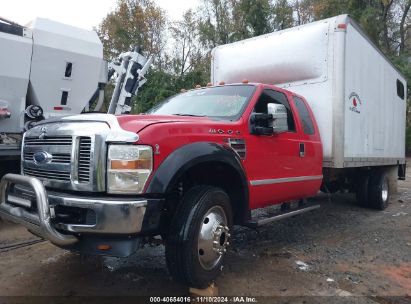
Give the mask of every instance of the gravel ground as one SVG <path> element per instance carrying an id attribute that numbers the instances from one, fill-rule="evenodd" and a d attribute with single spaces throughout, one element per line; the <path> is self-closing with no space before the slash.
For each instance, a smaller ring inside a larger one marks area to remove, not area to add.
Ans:
<path id="1" fill-rule="evenodd" d="M 346 194 L 336 194 L 330 197 L 323 194 L 313 199 L 321 204 L 321 208 L 306 214 L 267 225 L 256 230 L 241 228 L 236 229 L 233 245 L 228 255 L 225 269 L 216 282 L 220 295 L 233 296 L 259 296 L 258 302 L 305 303 L 315 302 L 332 303 L 411 303 L 411 171 L 408 169 L 408 181 L 399 181 L 399 192 L 391 198 L 391 203 L 387 210 L 380 212 L 357 207 L 353 196 Z M 0 303 L 6 299 L 17 299 L 9 296 L 62 296 L 72 300 L 80 296 L 176 296 L 187 295 L 187 288 L 172 281 L 166 269 L 163 246 L 147 246 L 128 258 L 86 257 L 64 251 L 34 237 L 22 227 L 0 221 Z M 15 245 L 25 241 L 34 241 L 22 247 Z M 25 298 L 33 302 L 43 298 Z M 119 298 L 107 298 L 114 301 Z"/>

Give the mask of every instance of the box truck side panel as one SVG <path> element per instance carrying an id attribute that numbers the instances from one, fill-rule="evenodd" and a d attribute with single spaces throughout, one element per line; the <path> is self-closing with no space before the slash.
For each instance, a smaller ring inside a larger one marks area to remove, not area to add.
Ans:
<path id="1" fill-rule="evenodd" d="M 345 115 L 344 160 L 344 166 L 359 166 L 367 164 L 374 165 L 391 163 L 396 164 L 398 160 L 403 159 L 405 154 L 405 124 L 406 98 L 402 99 L 397 93 L 397 82 L 399 81 L 406 87 L 405 79 L 401 75 L 369 40 L 350 23 L 347 28 L 346 39 L 345 80 L 345 95 L 344 99 L 345 107 L 344 111 Z"/>

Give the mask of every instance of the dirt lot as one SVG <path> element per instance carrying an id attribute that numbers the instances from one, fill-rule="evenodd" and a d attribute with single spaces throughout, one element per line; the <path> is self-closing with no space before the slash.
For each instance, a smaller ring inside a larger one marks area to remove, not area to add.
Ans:
<path id="1" fill-rule="evenodd" d="M 258 302 L 269 302 L 300 303 L 317 302 L 332 303 L 336 302 L 353 303 L 411 303 L 411 171 L 408 169 L 408 181 L 399 183 L 399 193 L 391 198 L 391 204 L 386 211 L 379 212 L 355 206 L 353 195 L 337 194 L 330 197 L 323 195 L 314 199 L 323 205 L 321 209 L 280 222 L 270 224 L 257 230 L 238 228 L 223 273 L 216 282 L 221 296 L 263 296 Z M 68 299 L 78 296 L 135 296 L 139 295 L 162 296 L 187 295 L 187 288 L 172 281 L 168 275 L 165 263 L 163 246 L 146 247 L 129 258 L 121 259 L 113 258 L 85 257 L 59 249 L 46 242 L 37 242 L 36 238 L 22 228 L 9 223 L 0 222 L 0 299 L 0 303 L 10 296 L 64 296 Z M 25 240 L 33 240 L 37 243 L 22 247 L 13 245 Z"/>

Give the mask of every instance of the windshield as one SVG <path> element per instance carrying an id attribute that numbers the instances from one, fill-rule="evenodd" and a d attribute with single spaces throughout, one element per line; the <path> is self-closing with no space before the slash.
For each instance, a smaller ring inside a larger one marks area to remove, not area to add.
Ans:
<path id="1" fill-rule="evenodd" d="M 201 116 L 230 120 L 237 120 L 241 115 L 255 89 L 255 87 L 251 85 L 234 85 L 232 86 L 226 86 L 207 88 L 191 91 L 173 96 L 167 99 L 147 112 L 147 114 L 168 115 L 195 116 Z"/>

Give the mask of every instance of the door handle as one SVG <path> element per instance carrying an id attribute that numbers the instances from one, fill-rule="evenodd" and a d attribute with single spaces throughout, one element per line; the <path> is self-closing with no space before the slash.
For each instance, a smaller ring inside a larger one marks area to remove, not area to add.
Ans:
<path id="1" fill-rule="evenodd" d="M 305 144 L 303 143 L 299 143 L 299 155 L 300 157 L 304 157 L 305 155 Z"/>

